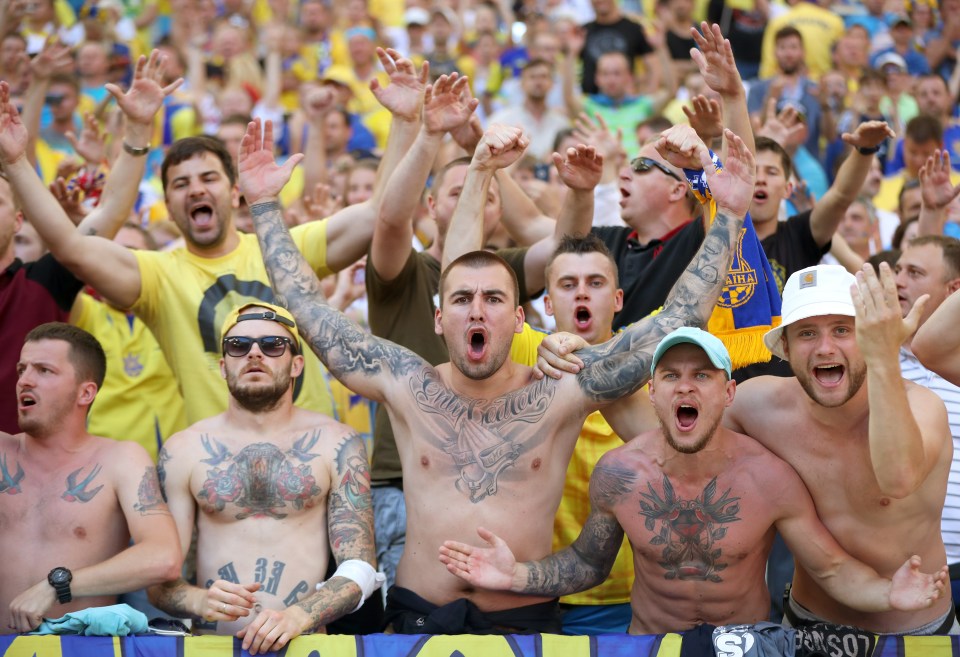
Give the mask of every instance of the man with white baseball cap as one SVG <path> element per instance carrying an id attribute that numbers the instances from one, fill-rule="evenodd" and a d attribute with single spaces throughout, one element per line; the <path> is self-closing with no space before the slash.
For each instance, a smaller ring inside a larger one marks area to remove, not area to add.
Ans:
<path id="1" fill-rule="evenodd" d="M 952 445 L 943 402 L 933 393 L 900 377 L 899 347 L 915 330 L 927 297 L 921 297 L 905 317 L 901 312 L 893 273 L 884 263 L 878 276 L 868 264 L 855 278 L 838 266 L 821 265 L 801 270 L 790 276 L 783 291 L 783 325 L 767 333 L 764 340 L 772 352 L 790 362 L 794 378 L 758 377 L 742 384 L 724 420 L 729 428 L 752 436 L 796 469 L 812 496 L 820 518 L 846 551 L 884 576 L 892 576 L 905 554 L 919 554 L 927 571 L 947 563 L 940 531 L 940 519 L 952 455 Z M 802 565 L 797 565 L 784 619 L 794 626 L 822 620 L 879 633 L 908 634 L 960 634 L 949 595 L 921 612 L 859 612 L 831 598 Z"/>

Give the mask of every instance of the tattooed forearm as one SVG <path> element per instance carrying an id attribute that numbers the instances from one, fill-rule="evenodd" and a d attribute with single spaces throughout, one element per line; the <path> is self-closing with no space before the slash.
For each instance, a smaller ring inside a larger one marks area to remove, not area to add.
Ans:
<path id="1" fill-rule="evenodd" d="M 698 252 L 671 291 L 661 312 L 655 316 L 635 323 L 613 339 L 601 345 L 582 350 L 578 354 L 586 365 L 577 376 L 580 387 L 589 398 L 598 401 L 613 401 L 636 391 L 649 380 L 653 350 L 663 337 L 680 326 L 705 326 L 720 295 L 733 255 L 733 246 L 737 243 L 744 217 L 736 217 L 718 211 Z"/>
<path id="2" fill-rule="evenodd" d="M 174 617 L 200 619 L 195 610 L 191 609 L 189 603 L 189 594 L 191 590 L 196 588 L 181 578 L 177 580 L 148 588 L 148 598 L 151 604 Z"/>
<path id="3" fill-rule="evenodd" d="M 297 604 L 302 609 L 310 616 L 310 630 L 313 631 L 353 611 L 361 600 L 362 593 L 359 586 L 351 580 L 340 577 L 334 577 L 327 581 L 319 591 Z"/>
<path id="4" fill-rule="evenodd" d="M 338 446 L 335 457 L 336 470 L 328 503 L 328 532 L 331 549 L 339 562 L 349 559 L 359 559 L 373 562 L 375 558 L 375 544 L 373 530 L 373 511 L 368 460 L 362 439 L 353 432 Z"/>
<path id="5" fill-rule="evenodd" d="M 611 569 L 623 539 L 623 532 L 615 517 L 605 514 L 591 513 L 576 541 L 570 546 L 544 559 L 524 564 L 527 569 L 527 583 L 522 593 L 556 596 L 562 596 L 589 589 L 603 582 Z"/>
<path id="6" fill-rule="evenodd" d="M 306 338 L 314 351 L 332 373 L 340 378 L 350 375 L 368 377 L 387 372 L 399 377 L 426 365 L 421 359 L 411 352 L 387 341 L 372 336 L 329 305 L 322 291 L 317 277 L 299 251 L 283 223 L 281 208 L 276 202 L 254 204 L 251 209 L 266 268 L 277 300 L 294 314 L 300 330 Z"/>

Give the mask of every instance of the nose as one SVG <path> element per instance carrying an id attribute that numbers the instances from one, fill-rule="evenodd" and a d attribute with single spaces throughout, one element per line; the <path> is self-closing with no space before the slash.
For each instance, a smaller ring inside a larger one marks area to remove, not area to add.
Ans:
<path id="1" fill-rule="evenodd" d="M 576 300 L 585 300 L 589 298 L 589 288 L 587 282 L 583 281 L 578 284 L 576 292 Z"/>
<path id="2" fill-rule="evenodd" d="M 820 335 L 816 345 L 816 353 L 819 355 L 830 355 L 836 353 L 836 345 L 832 335 L 828 332 L 822 332 Z"/>
<path id="3" fill-rule="evenodd" d="M 476 295 L 470 303 L 469 312 L 469 317 L 470 321 L 482 321 L 484 318 L 483 303 L 483 299 L 481 295 Z"/>
<path id="4" fill-rule="evenodd" d="M 632 170 L 628 163 L 624 163 L 620 168 L 618 173 L 620 181 L 626 182 L 630 182 L 632 179 Z"/>

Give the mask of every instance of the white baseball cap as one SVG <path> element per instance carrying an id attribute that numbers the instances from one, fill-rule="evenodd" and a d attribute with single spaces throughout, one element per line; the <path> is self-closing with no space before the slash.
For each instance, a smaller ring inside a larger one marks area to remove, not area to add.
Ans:
<path id="1" fill-rule="evenodd" d="M 856 282 L 856 278 L 843 267 L 836 265 L 818 265 L 800 270 L 791 275 L 784 286 L 782 302 L 782 324 L 764 334 L 764 343 L 771 352 L 782 359 L 787 359 L 781 337 L 786 326 L 801 320 L 817 316 L 833 315 L 856 316 L 850 289 Z"/>

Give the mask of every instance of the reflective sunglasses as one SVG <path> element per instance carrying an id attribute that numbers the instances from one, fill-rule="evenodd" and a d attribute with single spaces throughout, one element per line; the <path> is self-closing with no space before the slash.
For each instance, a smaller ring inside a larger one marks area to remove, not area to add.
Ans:
<path id="1" fill-rule="evenodd" d="M 298 354 L 296 345 L 290 338 L 281 336 L 267 336 L 256 338 L 241 336 L 233 336 L 222 339 L 223 352 L 225 356 L 238 357 L 246 356 L 250 351 L 254 343 L 258 344 L 260 350 L 266 357 L 277 358 L 284 354 L 288 344 L 294 354 Z"/>
<path id="2" fill-rule="evenodd" d="M 630 166 L 633 171 L 639 173 L 643 173 L 655 168 L 678 181 L 683 182 L 678 175 L 665 165 L 658 161 L 647 157 L 638 157 L 630 162 Z"/>

